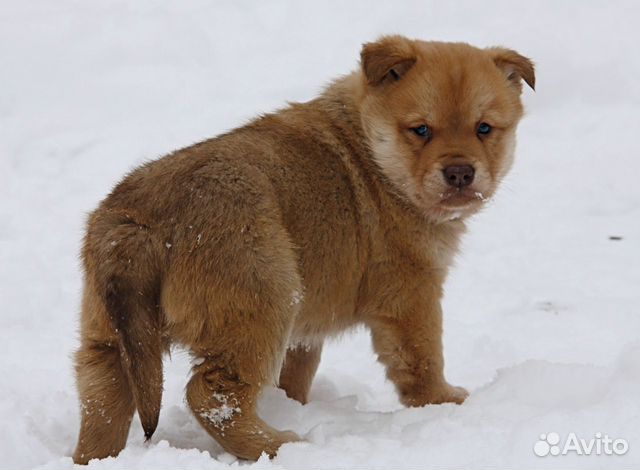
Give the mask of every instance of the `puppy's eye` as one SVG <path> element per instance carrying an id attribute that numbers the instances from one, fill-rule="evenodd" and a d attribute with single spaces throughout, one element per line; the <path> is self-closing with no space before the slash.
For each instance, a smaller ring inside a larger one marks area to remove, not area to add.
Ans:
<path id="1" fill-rule="evenodd" d="M 414 127 L 410 129 L 417 135 L 422 138 L 426 139 L 430 139 L 432 134 L 431 130 L 428 126 L 423 124 L 417 127 Z"/>
<path id="2" fill-rule="evenodd" d="M 480 135 L 488 135 L 492 130 L 492 126 L 486 123 L 487 122 L 483 122 L 478 125 L 477 130 L 477 134 Z"/>

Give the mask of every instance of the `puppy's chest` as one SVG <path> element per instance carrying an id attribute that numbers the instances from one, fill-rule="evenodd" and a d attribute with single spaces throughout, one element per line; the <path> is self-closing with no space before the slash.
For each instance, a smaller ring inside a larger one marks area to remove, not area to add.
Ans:
<path id="1" fill-rule="evenodd" d="M 440 228 L 429 233 L 424 237 L 417 249 L 423 253 L 425 262 L 429 267 L 438 269 L 447 272 L 453 261 L 453 260 L 459 249 L 460 235 L 464 231 L 464 227 L 461 223 L 452 227 Z"/>
<path id="2" fill-rule="evenodd" d="M 408 235 L 403 233 L 400 237 L 396 239 L 397 244 L 404 248 L 405 253 L 418 259 L 426 266 L 430 268 L 447 269 L 453 261 L 453 259 L 459 250 L 460 239 L 466 228 L 463 222 L 459 220 L 455 220 L 440 224 L 433 224 L 429 223 L 415 227 Z"/>

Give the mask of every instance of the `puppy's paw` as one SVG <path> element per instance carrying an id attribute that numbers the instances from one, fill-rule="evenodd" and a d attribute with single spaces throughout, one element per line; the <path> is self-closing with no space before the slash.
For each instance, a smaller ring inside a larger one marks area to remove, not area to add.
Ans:
<path id="1" fill-rule="evenodd" d="M 447 384 L 442 392 L 441 391 L 440 400 L 432 403 L 451 403 L 462 404 L 470 394 L 465 388 L 459 386 L 455 386 Z"/>
<path id="2" fill-rule="evenodd" d="M 281 431 L 277 431 L 273 430 L 268 437 L 265 447 L 263 450 L 265 452 L 272 458 L 276 456 L 278 451 L 281 446 L 287 443 L 295 442 L 299 442 L 303 440 L 294 432 L 289 430 Z"/>
<path id="3" fill-rule="evenodd" d="M 401 400 L 405 406 L 418 407 L 431 404 L 454 403 L 459 404 L 463 403 L 469 394 L 467 390 L 462 387 L 450 385 L 446 383 L 437 387 L 431 387 L 425 390 L 422 390 L 419 394 L 412 396 L 412 394 L 401 394 Z"/>

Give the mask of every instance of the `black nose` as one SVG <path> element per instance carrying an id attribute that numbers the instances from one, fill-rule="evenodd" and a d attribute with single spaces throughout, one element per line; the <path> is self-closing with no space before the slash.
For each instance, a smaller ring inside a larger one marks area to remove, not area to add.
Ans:
<path id="1" fill-rule="evenodd" d="M 443 170 L 443 174 L 446 181 L 450 186 L 461 188 L 469 185 L 474 181 L 475 169 L 469 165 L 452 165 L 447 167 Z"/>

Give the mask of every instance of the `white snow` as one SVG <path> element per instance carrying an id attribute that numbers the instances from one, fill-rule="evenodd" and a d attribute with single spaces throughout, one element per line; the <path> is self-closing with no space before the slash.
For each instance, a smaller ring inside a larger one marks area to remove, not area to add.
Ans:
<path id="1" fill-rule="evenodd" d="M 0 12 L 0 320 L 2 352 L 0 356 L 0 468 L 70 468 L 80 415 L 70 354 L 76 348 L 81 281 L 78 257 L 86 215 L 129 169 L 152 158 L 237 126 L 254 116 L 293 101 L 311 99 L 328 80 L 356 66 L 360 44 L 382 33 L 401 33 L 415 37 L 467 41 L 481 46 L 503 44 L 530 55 L 537 64 L 537 92 L 524 91 L 528 115 L 521 125 L 514 169 L 486 211 L 474 218 L 445 290 L 445 349 L 448 379 L 472 392 L 466 404 L 403 409 L 373 355 L 366 331 L 359 330 L 328 345 L 307 406 L 290 400 L 278 389 L 267 389 L 259 405 L 264 419 L 276 428 L 296 430 L 307 442 L 286 444 L 274 460 L 264 459 L 247 466 L 281 468 L 369 468 L 640 467 L 640 171 L 638 107 L 640 103 L 639 2 L 538 2 L 322 1 L 310 2 L 98 0 L 92 2 L 31 0 L 23 2 L 4 0 Z M 224 468 L 240 464 L 211 440 L 189 412 L 183 399 L 191 355 L 176 350 L 166 362 L 165 393 L 158 431 L 147 445 L 139 422 L 134 419 L 127 448 L 118 457 L 91 462 L 91 468 Z M 625 455 L 535 455 L 533 449 L 541 435 L 556 432 L 563 443 L 571 433 L 588 442 L 598 434 L 628 441 Z"/>
<path id="2" fill-rule="evenodd" d="M 241 413 L 241 409 L 238 405 L 238 400 L 232 396 L 228 396 L 220 393 L 212 393 L 213 398 L 219 402 L 220 406 L 200 411 L 200 415 L 208 420 L 217 428 L 223 430 L 229 426 L 233 426 L 233 421 L 229 422 L 233 417 L 235 415 Z"/>
<path id="3" fill-rule="evenodd" d="M 290 305 L 298 305 L 304 298 L 304 293 L 296 290 L 292 292 L 291 302 Z"/>
<path id="4" fill-rule="evenodd" d="M 476 198 L 480 200 L 485 202 L 489 201 L 489 199 L 485 197 L 483 193 L 481 192 L 475 192 L 474 195 Z"/>

